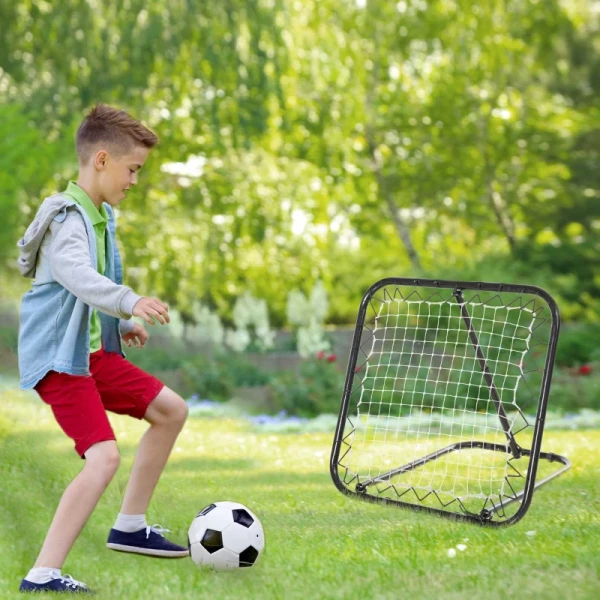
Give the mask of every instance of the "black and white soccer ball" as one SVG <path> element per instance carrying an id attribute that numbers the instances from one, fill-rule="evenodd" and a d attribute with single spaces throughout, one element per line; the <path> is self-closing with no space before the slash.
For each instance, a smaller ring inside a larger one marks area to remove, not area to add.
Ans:
<path id="1" fill-rule="evenodd" d="M 191 524 L 188 533 L 188 543 L 191 557 L 196 566 L 207 566 L 219 570 L 241 567 L 250 567 L 255 564 L 264 548 L 265 542 L 263 528 L 255 514 L 242 504 L 226 501 L 211 504 L 199 512 Z"/>

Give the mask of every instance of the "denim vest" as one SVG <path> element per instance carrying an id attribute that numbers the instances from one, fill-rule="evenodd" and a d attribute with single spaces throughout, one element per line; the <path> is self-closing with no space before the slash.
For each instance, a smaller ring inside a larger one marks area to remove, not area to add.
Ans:
<path id="1" fill-rule="evenodd" d="M 48 265 L 44 266 L 40 264 L 31 289 L 22 296 L 18 352 L 21 389 L 31 389 L 51 370 L 76 375 L 89 375 L 90 339 L 90 325 L 92 309 L 53 279 Z M 117 284 L 122 285 L 122 263 L 116 242 L 116 225 L 112 208 L 105 204 L 108 214 L 105 276 Z M 99 311 L 102 333 L 102 343 L 105 351 L 118 353 L 123 357 L 119 331 L 119 319 Z M 92 265 L 96 268 L 97 254 L 95 233 L 92 224 L 83 208 L 75 202 L 65 198 L 65 207 L 54 217 L 54 221 L 63 222 L 67 214 L 67 208 L 75 207 L 83 218 L 87 231 Z"/>

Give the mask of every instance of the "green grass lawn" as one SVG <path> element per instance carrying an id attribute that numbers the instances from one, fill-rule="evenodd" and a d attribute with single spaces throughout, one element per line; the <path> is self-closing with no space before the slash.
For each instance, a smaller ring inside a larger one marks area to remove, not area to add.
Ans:
<path id="1" fill-rule="evenodd" d="M 543 448 L 568 456 L 573 462 L 572 470 L 536 493 L 526 518 L 512 528 L 494 530 L 346 498 L 335 489 L 327 471 L 332 434 L 261 434 L 250 429 L 246 422 L 189 418 L 149 509 L 149 521 L 172 529 L 172 539 L 185 544 L 187 529 L 197 511 L 215 500 L 234 500 L 246 504 L 259 515 L 265 528 L 266 548 L 256 568 L 219 573 L 195 568 L 190 559 L 160 560 L 113 552 L 104 548 L 107 535 L 117 513 L 135 448 L 145 424 L 130 419 L 111 416 L 123 458 L 121 468 L 76 544 L 63 570 L 98 590 L 100 599 L 208 598 L 221 599 L 273 598 L 310 600 L 335 598 L 420 599 L 583 599 L 600 597 L 600 431 L 546 432 Z M 62 491 L 81 467 L 81 462 L 54 421 L 50 410 L 32 394 L 0 388 L 0 533 L 0 598 L 17 598 L 20 580 L 34 561 Z M 450 559 L 448 549 L 464 544 L 466 549 Z"/>

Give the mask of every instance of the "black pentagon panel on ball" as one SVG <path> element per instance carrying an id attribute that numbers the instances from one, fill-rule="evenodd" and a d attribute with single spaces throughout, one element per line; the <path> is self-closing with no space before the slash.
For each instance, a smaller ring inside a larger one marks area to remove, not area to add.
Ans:
<path id="1" fill-rule="evenodd" d="M 223 548 L 222 533 L 218 531 L 210 529 L 207 529 L 201 541 L 201 545 L 211 554 Z"/>
<path id="2" fill-rule="evenodd" d="M 211 504 L 205 508 L 196 515 L 196 519 L 197 518 L 201 516 L 204 516 L 217 507 L 216 506 L 215 504 Z"/>
<path id="3" fill-rule="evenodd" d="M 253 524 L 254 520 L 250 514 L 246 510 L 242 509 L 236 509 L 232 510 L 234 522 L 238 523 L 243 526 L 249 528 Z"/>
<path id="4" fill-rule="evenodd" d="M 254 547 L 250 546 L 239 554 L 239 559 L 240 567 L 251 567 L 255 562 L 259 554 L 259 553 Z"/>

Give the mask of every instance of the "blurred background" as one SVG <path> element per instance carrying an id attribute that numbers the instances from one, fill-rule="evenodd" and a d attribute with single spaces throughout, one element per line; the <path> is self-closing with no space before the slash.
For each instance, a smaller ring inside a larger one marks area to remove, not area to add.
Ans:
<path id="1" fill-rule="evenodd" d="M 16 271 L 16 243 L 44 197 L 63 189 L 77 171 L 73 134 L 84 115 L 97 101 L 125 108 L 155 131 L 161 140 L 144 167 L 137 188 L 119 208 L 117 219 L 128 284 L 141 294 L 158 296 L 170 304 L 175 320 L 169 332 L 153 330 L 148 349 L 128 351 L 128 357 L 197 401 L 221 402 L 237 398 L 258 413 L 309 416 L 338 411 L 353 325 L 362 294 L 379 278 L 397 276 L 539 284 L 557 298 L 564 323 L 551 406 L 564 412 L 600 407 L 600 168 L 600 1 L 587 0 L 227 0 L 211 3 L 196 1 L 0 0 L 0 374 L 15 377 L 19 297 L 30 285 Z"/>

